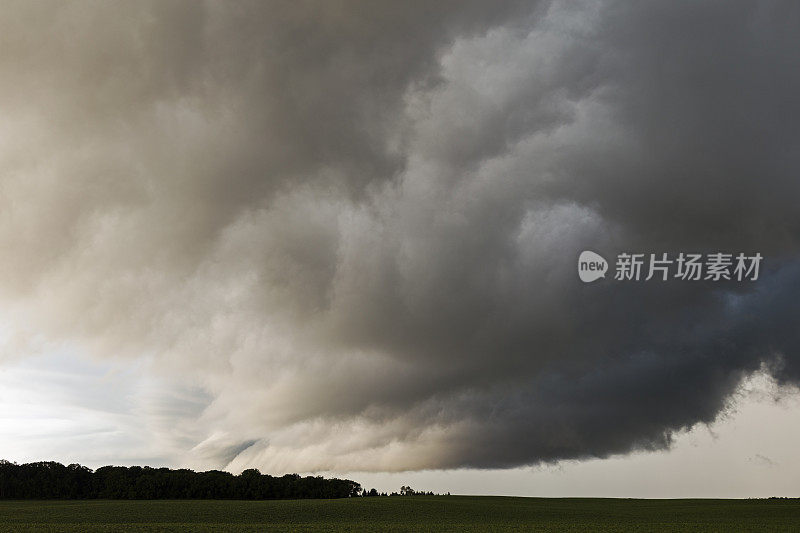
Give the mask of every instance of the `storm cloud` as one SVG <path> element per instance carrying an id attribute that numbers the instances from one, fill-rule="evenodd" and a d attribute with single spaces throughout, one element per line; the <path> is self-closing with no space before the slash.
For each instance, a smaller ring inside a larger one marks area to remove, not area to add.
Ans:
<path id="1" fill-rule="evenodd" d="M 0 15 L 0 231 L 3 358 L 8 361 L 65 344 L 99 359 L 140 360 L 163 393 L 137 413 L 158 441 L 193 465 L 285 471 L 500 467 L 668 448 L 674 432 L 717 419 L 741 381 L 759 370 L 792 387 L 800 380 L 797 296 L 800 292 L 800 53 L 800 6 L 791 2 L 423 2 L 19 2 Z M 588 248 L 611 258 L 619 252 L 759 252 L 766 257 L 758 282 L 580 282 L 575 271 L 578 254 Z"/>

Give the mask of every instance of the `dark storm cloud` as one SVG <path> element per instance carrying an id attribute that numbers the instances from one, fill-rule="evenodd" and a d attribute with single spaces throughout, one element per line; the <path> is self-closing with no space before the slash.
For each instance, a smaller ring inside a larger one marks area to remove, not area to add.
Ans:
<path id="1" fill-rule="evenodd" d="M 675 431 L 717 418 L 744 377 L 764 368 L 789 385 L 798 381 L 797 318 L 800 148 L 797 41 L 800 12 L 792 3 L 684 2 L 659 3 L 361 2 L 175 3 L 145 4 L 19 4 L 2 17 L 0 102 L 5 108 L 1 244 L 8 253 L 1 287 L 15 324 L 6 352 L 67 339 L 100 356 L 152 357 L 154 373 L 202 390 L 203 406 L 187 413 L 173 442 L 204 465 L 280 469 L 394 469 L 509 466 L 667 447 Z M 762 279 L 751 284 L 579 282 L 574 263 L 584 248 L 611 256 L 619 251 L 759 251 L 767 256 Z M 168 405 L 144 414 L 157 421 L 177 418 Z M 169 442 L 170 424 L 154 424 Z"/>

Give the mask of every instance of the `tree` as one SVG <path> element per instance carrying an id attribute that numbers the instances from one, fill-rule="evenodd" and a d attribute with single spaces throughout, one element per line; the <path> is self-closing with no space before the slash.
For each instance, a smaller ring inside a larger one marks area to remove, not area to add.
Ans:
<path id="1" fill-rule="evenodd" d="M 317 477 L 302 477 L 297 474 L 289 474 L 279 477 L 261 474 L 257 469 L 249 469 L 236 476 L 227 472 L 218 471 L 196 472 L 187 469 L 173 470 L 166 468 L 105 466 L 94 471 L 78 464 L 64 465 L 54 462 L 41 462 L 20 465 L 6 461 L 0 460 L 0 499 L 69 499 L 92 498 L 119 499 L 261 499 L 294 498 L 345 498 L 359 495 L 362 489 L 358 483 L 348 480 Z"/>

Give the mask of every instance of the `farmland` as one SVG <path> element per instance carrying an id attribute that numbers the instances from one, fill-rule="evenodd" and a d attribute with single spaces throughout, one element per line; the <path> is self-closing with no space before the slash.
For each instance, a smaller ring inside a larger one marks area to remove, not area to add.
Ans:
<path id="1" fill-rule="evenodd" d="M 90 500 L 0 501 L 0 531 L 271 531 L 453 531 L 609 531 L 666 532 L 689 531 L 800 531 L 800 500 L 702 500 L 698 499 L 656 500 L 574 498 L 567 499 L 460 496 L 414 496 L 312 500 L 231 501 L 211 500 Z"/>

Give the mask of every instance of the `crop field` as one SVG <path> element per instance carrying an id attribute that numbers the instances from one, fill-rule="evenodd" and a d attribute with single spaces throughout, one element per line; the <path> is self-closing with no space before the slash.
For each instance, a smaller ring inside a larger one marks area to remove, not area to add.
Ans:
<path id="1" fill-rule="evenodd" d="M 565 499 L 458 496 L 414 496 L 315 500 L 230 501 L 212 500 L 122 500 L 0 501 L 0 531 L 201 531 L 319 531 L 324 532 L 347 531 L 441 531 L 464 532 L 540 531 L 664 532 L 707 531 L 723 532 L 740 531 L 800 532 L 800 500 L 652 500 L 573 498 Z"/>

